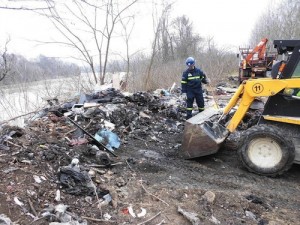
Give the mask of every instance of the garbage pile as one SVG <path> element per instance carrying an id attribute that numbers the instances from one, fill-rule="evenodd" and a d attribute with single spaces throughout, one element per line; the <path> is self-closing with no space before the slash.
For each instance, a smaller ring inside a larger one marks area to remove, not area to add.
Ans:
<path id="1" fill-rule="evenodd" d="M 48 106 L 27 120 L 27 125 L 23 128 L 5 125 L 0 126 L 0 174 L 2 178 L 0 186 L 0 224 L 37 224 L 64 225 L 124 224 L 185 224 L 189 221 L 194 224 L 206 223 L 219 224 L 227 219 L 228 207 L 235 207 L 233 211 L 238 221 L 255 221 L 257 216 L 253 213 L 268 207 L 262 204 L 246 211 L 246 217 L 242 218 L 249 203 L 236 197 L 233 199 L 241 202 L 231 204 L 232 196 L 228 194 L 224 195 L 211 191 L 196 189 L 200 185 L 214 184 L 223 185 L 224 181 L 222 175 L 220 180 L 213 179 L 219 174 L 210 167 L 180 160 L 179 154 L 185 119 L 185 102 L 180 96 L 180 92 L 175 90 L 171 93 L 166 90 L 157 90 L 153 93 L 145 92 L 123 93 L 113 88 L 90 94 L 82 94 L 77 98 L 61 104 L 58 99 L 47 99 Z M 218 95 L 216 99 L 205 93 L 206 107 L 215 104 L 215 99 L 225 105 L 233 90 L 218 86 L 214 94 Z M 194 214 L 195 206 L 200 206 L 202 214 Z M 190 177 L 199 183 L 194 185 Z M 178 178 L 173 174 L 182 172 Z M 167 196 L 172 196 L 167 200 L 163 199 Z M 175 215 L 178 222 L 173 222 Z M 219 172 L 225 171 L 223 166 Z M 207 173 L 206 180 L 202 181 Z M 173 209 L 175 214 L 170 214 Z"/>
<path id="2" fill-rule="evenodd" d="M 2 184 L 7 191 L 4 196 L 7 203 L 13 210 L 22 210 L 22 224 L 30 223 L 43 224 L 88 224 L 87 220 L 92 221 L 117 221 L 117 218 L 112 218 L 108 211 L 103 214 L 103 209 L 108 206 L 114 209 L 117 207 L 119 197 L 128 195 L 127 190 L 120 191 L 121 188 L 127 185 L 126 177 L 116 175 L 114 171 L 135 164 L 137 160 L 131 157 L 119 158 L 120 146 L 124 149 L 134 140 L 153 146 L 167 147 L 166 151 L 158 153 L 154 151 L 141 149 L 136 153 L 151 158 L 166 157 L 180 147 L 180 142 L 170 146 L 170 140 L 165 139 L 164 135 L 175 136 L 182 133 L 185 115 L 184 102 L 177 93 L 170 95 L 167 91 L 161 90 L 155 93 L 139 92 L 132 94 L 124 94 L 114 89 L 109 89 L 91 94 L 81 94 L 79 98 L 60 104 L 57 99 L 48 100 L 48 106 L 31 117 L 24 128 L 3 125 L 0 130 L 1 173 L 5 175 Z M 67 213 L 68 204 L 73 201 L 79 201 L 82 208 L 77 209 L 78 213 L 84 215 L 84 206 L 95 207 L 96 214 L 92 211 L 86 214 L 88 219 L 77 216 L 73 208 L 72 213 Z M 132 215 L 132 204 L 127 207 L 123 207 L 123 213 Z M 21 173 L 22 182 L 14 179 L 15 173 Z M 143 208 L 141 212 L 135 213 L 139 217 L 143 217 L 147 213 Z M 5 213 L 2 218 L 6 218 Z"/>

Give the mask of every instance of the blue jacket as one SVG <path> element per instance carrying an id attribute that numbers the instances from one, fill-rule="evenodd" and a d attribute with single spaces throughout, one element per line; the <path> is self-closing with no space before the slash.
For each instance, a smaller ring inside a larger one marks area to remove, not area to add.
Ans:
<path id="1" fill-rule="evenodd" d="M 202 83 L 207 84 L 207 78 L 205 74 L 201 69 L 194 67 L 195 68 L 191 70 L 187 69 L 187 70 L 183 72 L 181 83 L 182 93 L 187 93 L 189 89 L 190 90 L 197 90 L 201 91 L 202 89 Z"/>

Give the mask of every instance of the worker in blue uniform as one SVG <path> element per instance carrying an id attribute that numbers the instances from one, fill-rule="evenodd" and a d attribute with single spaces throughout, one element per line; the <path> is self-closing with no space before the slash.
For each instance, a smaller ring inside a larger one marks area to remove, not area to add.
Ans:
<path id="1" fill-rule="evenodd" d="M 195 59 L 192 57 L 188 57 L 186 60 L 186 65 L 188 66 L 187 70 L 184 71 L 182 77 L 181 84 L 182 90 L 181 88 L 182 93 L 186 99 L 186 106 L 187 104 L 186 113 L 186 119 L 188 119 L 192 117 L 193 105 L 195 98 L 198 108 L 199 112 L 202 112 L 204 109 L 204 101 L 202 87 L 202 83 L 206 84 L 210 83 L 205 73 L 200 69 L 196 67 L 195 66 Z"/>

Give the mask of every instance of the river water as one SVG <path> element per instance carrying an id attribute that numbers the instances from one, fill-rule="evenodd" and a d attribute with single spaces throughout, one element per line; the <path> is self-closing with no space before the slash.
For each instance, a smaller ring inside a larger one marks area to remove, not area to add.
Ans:
<path id="1" fill-rule="evenodd" d="M 77 77 L 46 80 L 42 81 L 23 84 L 18 84 L 7 87 L 2 87 L 0 90 L 0 126 L 3 124 L 16 125 L 22 127 L 24 126 L 24 121 L 35 114 L 29 112 L 34 112 L 47 106 L 48 104 L 47 100 L 50 99 L 57 98 L 61 104 L 64 101 L 73 99 L 80 95 L 80 93 L 87 93 L 92 91 L 104 89 L 113 85 L 102 85 L 96 84 L 92 76 L 90 75 L 84 74 Z M 29 114 L 26 116 L 21 116 L 21 115 Z"/>

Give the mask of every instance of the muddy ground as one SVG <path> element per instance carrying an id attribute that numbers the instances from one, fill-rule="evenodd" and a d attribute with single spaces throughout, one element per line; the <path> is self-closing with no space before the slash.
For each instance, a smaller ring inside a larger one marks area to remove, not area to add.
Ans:
<path id="1" fill-rule="evenodd" d="M 113 164 L 107 167 L 101 166 L 94 153 L 87 150 L 90 143 L 71 146 L 64 137 L 75 127 L 69 124 L 53 124 L 47 116 L 38 119 L 25 128 L 7 127 L 2 128 L 2 136 L 15 130 L 15 134 L 4 145 L 10 149 L 1 148 L 0 169 L 1 178 L 0 191 L 0 212 L 16 224 L 36 224 L 59 224 L 141 224 L 154 225 L 161 224 L 178 225 L 201 224 L 300 224 L 300 165 L 294 165 L 288 172 L 277 178 L 264 177 L 246 171 L 240 163 L 232 143 L 227 142 L 218 153 L 195 160 L 184 160 L 181 155 L 181 142 L 184 125 L 183 118 L 172 119 L 146 111 L 151 119 L 136 120 L 140 123 L 144 122 L 144 126 L 132 131 L 117 129 L 122 141 L 121 146 L 113 152 L 119 157 L 109 156 Z M 100 190 L 97 196 L 92 192 L 81 193 L 74 191 L 73 194 L 68 193 L 58 178 L 58 172 L 61 167 L 68 166 L 74 157 L 78 158 L 81 171 L 89 171 L 91 167 L 95 168 L 95 176 L 91 176 L 92 182 Z M 60 204 L 67 205 L 67 214 L 72 215 L 72 222 L 66 223 L 58 219 L 57 212 L 50 211 L 57 216 L 45 216 L 46 209 Z M 81 121 L 82 126 L 92 133 L 97 131 L 95 120 L 86 119 Z M 142 212 L 142 208 L 146 210 L 146 214 L 140 217 L 134 217 L 130 210 L 130 205 L 135 214 Z M 102 196 L 109 193 L 113 201 L 102 201 Z M 55 199 L 58 190 L 60 190 L 60 199 Z M 1 222 L 1 215 L 0 224 L 13 224 L 8 222 Z M 33 178 L 39 176 L 40 182 Z"/>

